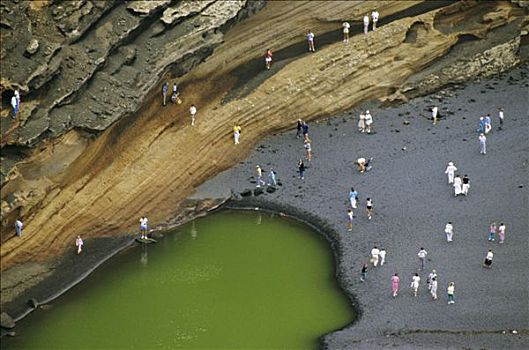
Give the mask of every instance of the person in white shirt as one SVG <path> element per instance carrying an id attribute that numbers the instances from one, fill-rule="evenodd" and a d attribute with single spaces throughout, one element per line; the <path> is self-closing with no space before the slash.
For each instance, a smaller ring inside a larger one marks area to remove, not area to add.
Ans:
<path id="1" fill-rule="evenodd" d="M 499 243 L 502 244 L 504 243 L 505 239 L 505 237 L 506 227 L 504 223 L 501 223 L 499 227 L 498 228 Z"/>
<path id="2" fill-rule="evenodd" d="M 487 139 L 483 132 L 481 133 L 478 139 L 479 139 L 480 147 L 480 154 L 486 155 L 486 143 Z"/>
<path id="3" fill-rule="evenodd" d="M 425 261 L 427 253 L 427 251 L 422 247 L 421 246 L 420 250 L 417 255 L 418 255 L 421 265 L 421 266 L 420 270 L 424 270 Z"/>
<path id="4" fill-rule="evenodd" d="M 380 264 L 380 266 L 383 266 L 385 262 L 386 252 L 387 251 L 383 248 L 381 248 L 379 252 Z"/>
<path id="5" fill-rule="evenodd" d="M 358 126 L 358 130 L 362 132 L 362 133 L 365 132 L 365 116 L 364 112 L 361 112 L 359 118 Z"/>
<path id="6" fill-rule="evenodd" d="M 369 135 L 371 132 L 371 126 L 373 122 L 373 120 L 372 115 L 371 115 L 369 110 L 366 110 L 365 115 L 365 121 L 366 131 Z"/>
<path id="7" fill-rule="evenodd" d="M 435 125 L 437 123 L 438 107 L 436 106 L 435 105 L 432 109 L 432 114 L 433 124 Z"/>
<path id="8" fill-rule="evenodd" d="M 499 125 L 499 129 L 500 131 L 503 127 L 504 117 L 504 112 L 503 108 L 498 108 Z"/>
<path id="9" fill-rule="evenodd" d="M 15 222 L 15 226 L 16 234 L 18 237 L 21 237 L 22 233 L 23 223 L 18 218 Z"/>
<path id="10" fill-rule="evenodd" d="M 18 91 L 15 91 L 15 93 L 12 97 L 11 99 L 12 115 L 11 114 L 12 119 L 16 119 L 17 114 L 19 109 L 19 104 L 20 98 L 18 94 Z"/>
<path id="11" fill-rule="evenodd" d="M 148 221 L 148 219 L 144 216 L 142 216 L 139 221 L 140 223 L 140 227 L 141 239 L 147 239 Z"/>
<path id="12" fill-rule="evenodd" d="M 445 175 L 446 173 L 448 177 L 448 183 L 451 184 L 455 181 L 454 180 L 455 171 L 457 171 L 457 168 L 455 167 L 453 162 L 449 162 L 447 167 L 445 171 Z"/>
<path id="13" fill-rule="evenodd" d="M 369 26 L 370 19 L 369 21 L 369 16 L 367 14 L 363 17 L 364 29 L 364 34 L 367 35 Z"/>
<path id="14" fill-rule="evenodd" d="M 428 289 L 431 289 L 431 283 L 433 279 L 437 277 L 436 270 L 434 270 L 436 269 L 432 270 L 432 272 L 428 275 L 427 280 Z"/>
<path id="15" fill-rule="evenodd" d="M 343 28 L 343 41 L 344 43 L 348 43 L 349 39 L 349 32 L 350 24 L 347 22 L 343 22 L 342 26 Z"/>
<path id="16" fill-rule="evenodd" d="M 437 277 L 433 277 L 431 280 L 430 285 L 430 292 L 434 300 L 437 300 L 437 290 L 438 286 Z"/>
<path id="17" fill-rule="evenodd" d="M 454 179 L 453 185 L 454 189 L 454 192 L 455 196 L 462 194 L 462 180 L 460 176 L 458 174 Z"/>
<path id="18" fill-rule="evenodd" d="M 258 165 L 256 165 L 256 187 L 258 188 L 265 185 L 266 183 L 262 178 L 262 168 Z"/>
<path id="19" fill-rule="evenodd" d="M 486 256 L 483 266 L 489 268 L 491 268 L 493 256 L 493 254 L 492 250 L 489 249 L 489 250 Z"/>
<path id="20" fill-rule="evenodd" d="M 447 242 L 451 242 L 453 238 L 453 226 L 451 222 L 448 222 L 445 227 L 445 229 L 444 231 L 446 235 Z"/>
<path id="21" fill-rule="evenodd" d="M 192 104 L 189 110 L 191 118 L 191 125 L 194 126 L 195 124 L 195 117 L 197 112 L 197 108 Z"/>
<path id="22" fill-rule="evenodd" d="M 76 239 L 76 242 L 75 242 L 77 249 L 77 254 L 80 254 L 81 253 L 83 244 L 84 244 L 83 241 L 79 235 L 78 235 Z"/>
<path id="23" fill-rule="evenodd" d="M 311 30 L 309 30 L 306 36 L 308 44 L 309 52 L 315 52 L 314 39 L 315 36 Z"/>
<path id="24" fill-rule="evenodd" d="M 418 274 L 416 272 L 415 274 L 412 278 L 412 281 L 410 287 L 412 288 L 415 298 L 417 295 L 417 294 L 419 286 L 420 278 Z"/>
<path id="25" fill-rule="evenodd" d="M 376 267 L 378 265 L 379 259 L 379 255 L 380 251 L 375 245 L 371 251 L 371 262 L 372 262 L 374 267 Z"/>
<path id="26" fill-rule="evenodd" d="M 377 30 L 376 29 L 377 23 L 379 18 L 379 14 L 378 11 L 374 10 L 373 12 L 372 10 L 371 16 L 373 24 L 372 25 L 373 31 Z"/>

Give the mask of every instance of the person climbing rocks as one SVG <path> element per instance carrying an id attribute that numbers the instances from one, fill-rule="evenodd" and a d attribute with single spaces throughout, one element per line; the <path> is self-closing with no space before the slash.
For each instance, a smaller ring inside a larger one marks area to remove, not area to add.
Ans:
<path id="1" fill-rule="evenodd" d="M 273 55 L 271 50 L 269 49 L 267 49 L 264 56 L 265 58 L 265 68 L 268 70 L 272 69 L 271 68 L 272 61 L 272 57 Z"/>
<path id="2" fill-rule="evenodd" d="M 162 87 L 163 104 L 163 106 L 166 106 L 166 99 L 168 91 L 168 84 L 169 83 L 165 82 Z"/>
<path id="3" fill-rule="evenodd" d="M 23 236 L 22 235 L 22 229 L 24 225 L 22 221 L 19 219 L 18 218 L 15 222 L 15 227 L 16 235 L 19 237 Z"/>
<path id="4" fill-rule="evenodd" d="M 344 43 L 348 43 L 349 41 L 349 34 L 350 24 L 347 22 L 343 22 L 342 25 L 343 31 L 343 41 Z"/>
<path id="5" fill-rule="evenodd" d="M 77 254 L 80 254 L 82 252 L 82 248 L 84 243 L 80 235 L 78 235 L 76 239 L 75 244 L 77 248 Z"/>
<path id="6" fill-rule="evenodd" d="M 20 98 L 19 91 L 15 89 L 14 94 L 11 99 L 12 114 L 11 115 L 12 119 L 16 119 L 20 106 Z"/>
<path id="7" fill-rule="evenodd" d="M 306 35 L 306 39 L 307 38 L 309 52 L 315 52 L 314 40 L 315 36 L 313 32 L 310 30 L 309 30 Z"/>
<path id="8" fill-rule="evenodd" d="M 449 162 L 447 167 L 445 171 L 445 175 L 446 173 L 448 177 L 448 184 L 453 184 L 454 180 L 455 171 L 457 171 L 457 166 L 456 168 L 453 162 Z"/>
<path id="9" fill-rule="evenodd" d="M 368 33 L 370 20 L 368 14 L 366 14 L 363 18 L 364 30 L 364 34 L 367 35 Z"/>
<path id="10" fill-rule="evenodd" d="M 481 133 L 478 139 L 479 139 L 480 149 L 480 154 L 486 155 L 486 143 L 487 139 L 484 133 Z"/>
<path id="11" fill-rule="evenodd" d="M 377 23 L 379 19 L 379 12 L 377 10 L 373 10 L 371 14 L 372 22 L 372 30 L 375 31 L 377 26 Z"/>
<path id="12" fill-rule="evenodd" d="M 140 232 L 141 236 L 140 239 L 147 239 L 148 221 L 148 220 L 145 216 L 141 216 L 139 221 L 140 223 Z"/>
<path id="13" fill-rule="evenodd" d="M 195 118 L 197 111 L 196 105 L 192 104 L 189 109 L 189 111 L 191 118 L 191 126 L 194 126 L 195 124 Z"/>

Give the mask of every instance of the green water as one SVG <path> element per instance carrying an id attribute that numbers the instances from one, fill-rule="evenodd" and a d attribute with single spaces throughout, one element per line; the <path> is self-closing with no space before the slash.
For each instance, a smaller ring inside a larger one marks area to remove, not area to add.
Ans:
<path id="1" fill-rule="evenodd" d="M 94 272 L 90 277 L 57 300 L 48 309 L 36 311 L 18 324 L 16 338 L 2 338 L 2 349 L 113 349 L 124 348 L 129 349 L 248 348 L 316 348 L 319 336 L 342 327 L 353 321 L 354 315 L 348 299 L 339 291 L 334 275 L 334 261 L 328 243 L 315 232 L 303 225 L 291 220 L 256 212 L 222 212 L 189 223 L 168 234 L 156 244 L 137 246 L 120 254 Z"/>

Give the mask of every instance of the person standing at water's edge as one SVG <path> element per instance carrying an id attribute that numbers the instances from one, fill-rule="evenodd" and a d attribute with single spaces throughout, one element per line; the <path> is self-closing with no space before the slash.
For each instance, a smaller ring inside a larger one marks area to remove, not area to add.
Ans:
<path id="1" fill-rule="evenodd" d="M 77 254 L 80 254 L 82 250 L 82 248 L 84 243 L 81 237 L 80 236 L 79 234 L 76 239 L 75 246 L 76 244 L 77 250 Z"/>
<path id="2" fill-rule="evenodd" d="M 140 223 L 140 227 L 141 239 L 147 239 L 148 221 L 148 219 L 144 216 L 142 216 L 139 221 Z"/>
<path id="3" fill-rule="evenodd" d="M 23 236 L 22 235 L 23 222 L 18 219 L 15 221 L 15 227 L 16 235 L 19 237 Z"/>
<path id="4" fill-rule="evenodd" d="M 392 293 L 393 297 L 396 297 L 398 293 L 399 287 L 400 278 L 399 278 L 397 273 L 395 273 L 394 276 L 391 277 Z"/>
<path id="5" fill-rule="evenodd" d="M 310 30 L 309 30 L 306 35 L 306 39 L 307 38 L 309 52 L 315 52 L 314 40 L 315 36 L 313 32 Z"/>
<path id="6" fill-rule="evenodd" d="M 197 111 L 196 105 L 192 104 L 189 109 L 189 111 L 191 118 L 191 126 L 194 126 L 195 124 L 195 118 Z"/>

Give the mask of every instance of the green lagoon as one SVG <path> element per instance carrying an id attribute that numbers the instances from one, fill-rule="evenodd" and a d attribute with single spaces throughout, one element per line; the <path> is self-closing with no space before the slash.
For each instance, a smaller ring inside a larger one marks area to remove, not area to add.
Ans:
<path id="1" fill-rule="evenodd" d="M 317 232 L 293 220 L 259 212 L 224 211 L 193 221 L 170 232 L 156 244 L 135 246 L 117 255 L 98 269 L 84 281 L 42 310 L 37 310 L 16 325 L 17 337 L 2 339 L 2 349 L 194 349 L 198 348 L 249 349 L 255 348 L 272 349 L 315 349 L 321 335 L 342 328 L 354 320 L 354 311 L 347 297 L 341 292 L 335 279 L 334 259 L 329 244 Z"/>

